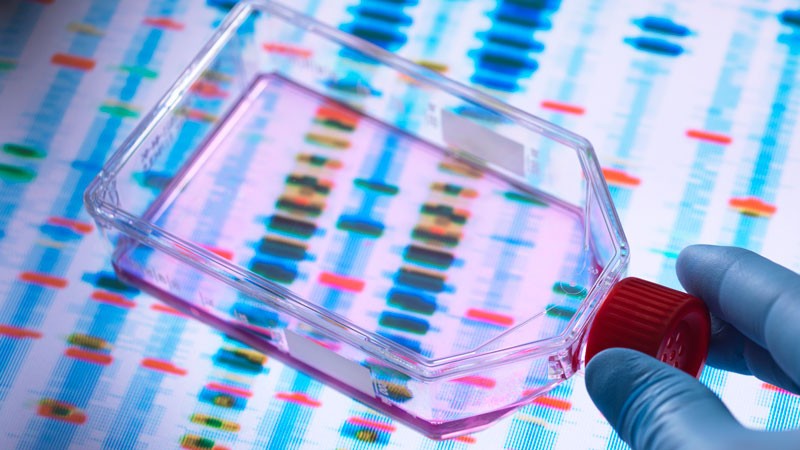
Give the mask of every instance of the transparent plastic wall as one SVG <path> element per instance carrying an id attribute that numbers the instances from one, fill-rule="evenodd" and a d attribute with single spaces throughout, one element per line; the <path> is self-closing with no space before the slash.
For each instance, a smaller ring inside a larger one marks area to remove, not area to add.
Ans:
<path id="1" fill-rule="evenodd" d="M 107 165 L 120 171 L 102 176 L 127 181 L 102 194 L 123 210 L 141 216 L 158 193 L 156 180 L 129 181 L 143 171 L 163 172 L 165 181 L 193 157 L 192 151 L 213 132 L 215 125 L 259 75 L 277 74 L 341 102 L 374 118 L 499 173 L 584 215 L 588 199 L 597 200 L 591 191 L 603 186 L 599 173 L 583 173 L 592 157 L 588 142 L 578 137 L 543 128 L 537 123 L 518 118 L 512 108 L 487 95 L 479 97 L 490 109 L 458 96 L 459 91 L 469 92 L 468 88 L 448 82 L 451 92 L 434 85 L 425 77 L 440 81 L 441 77 L 425 68 L 414 66 L 404 60 L 380 61 L 370 54 L 381 50 L 358 42 L 340 42 L 304 22 L 309 19 L 280 9 L 291 17 L 274 16 L 260 11 L 257 3 L 242 8 L 222 26 L 225 30 L 193 63 L 171 92 L 142 122 L 122 146 L 125 151 Z M 609 205 L 596 203 L 592 211 L 599 218 L 594 238 L 606 241 L 612 249 L 618 239 L 603 221 L 608 214 Z M 205 79 L 221 85 L 229 95 L 209 100 L 203 92 Z M 593 178 L 591 187 L 586 185 L 587 177 Z"/>

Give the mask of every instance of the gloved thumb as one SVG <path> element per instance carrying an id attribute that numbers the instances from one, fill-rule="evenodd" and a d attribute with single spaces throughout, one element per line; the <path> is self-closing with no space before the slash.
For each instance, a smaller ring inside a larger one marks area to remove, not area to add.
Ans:
<path id="1" fill-rule="evenodd" d="M 722 448 L 738 448 L 740 443 L 750 437 L 715 394 L 689 375 L 634 350 L 616 348 L 604 351 L 594 356 L 586 368 L 586 383 L 588 392 L 596 405 L 622 439 L 635 449 Z"/>

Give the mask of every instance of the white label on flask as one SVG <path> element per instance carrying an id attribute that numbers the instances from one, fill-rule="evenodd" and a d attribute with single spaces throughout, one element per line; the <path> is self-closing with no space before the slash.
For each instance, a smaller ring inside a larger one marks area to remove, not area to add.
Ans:
<path id="1" fill-rule="evenodd" d="M 309 340 L 287 329 L 285 334 L 289 352 L 294 358 L 335 379 L 356 389 L 369 396 L 374 396 L 375 394 L 369 369 L 355 362 L 349 360 L 320 345 Z"/>
<path id="2" fill-rule="evenodd" d="M 486 162 L 497 166 L 519 176 L 525 176 L 525 158 L 523 145 L 475 122 L 443 109 L 441 122 L 443 139 L 448 146 L 452 148 L 476 157 Z"/>

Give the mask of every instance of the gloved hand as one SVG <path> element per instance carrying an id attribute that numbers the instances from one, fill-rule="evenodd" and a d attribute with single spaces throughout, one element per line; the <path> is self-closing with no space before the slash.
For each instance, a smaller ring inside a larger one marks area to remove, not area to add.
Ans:
<path id="1" fill-rule="evenodd" d="M 712 313 L 712 333 L 708 364 L 719 368 L 745 374 L 752 374 L 765 381 L 795 393 L 800 393 L 800 275 L 744 249 L 703 245 L 687 247 L 676 261 L 678 278 L 686 290 L 704 301 Z M 622 439 L 635 449 L 800 449 L 800 430 L 766 432 L 747 429 L 741 426 L 718 398 L 708 389 L 689 375 L 636 351 L 624 349 L 610 349 L 597 354 L 587 366 L 585 380 L 591 398 Z"/>

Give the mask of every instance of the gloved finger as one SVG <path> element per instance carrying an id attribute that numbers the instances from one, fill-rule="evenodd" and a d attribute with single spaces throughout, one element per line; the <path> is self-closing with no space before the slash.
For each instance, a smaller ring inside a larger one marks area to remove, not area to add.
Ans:
<path id="1" fill-rule="evenodd" d="M 769 352 L 743 335 L 734 327 L 718 318 L 711 316 L 711 339 L 707 364 L 714 367 L 747 375 L 753 375 L 764 381 L 794 393 L 800 393 L 800 388 L 780 367 L 771 356 Z"/>
<path id="2" fill-rule="evenodd" d="M 752 252 L 739 248 L 698 245 L 685 248 L 679 256 L 676 269 L 679 279 L 688 292 L 701 298 L 708 306 L 712 314 L 732 325 L 746 337 L 769 352 L 776 363 L 796 384 L 800 384 L 800 332 L 800 276 L 799 275 Z"/>
<path id="3" fill-rule="evenodd" d="M 647 355 L 628 349 L 614 348 L 602 352 L 593 357 L 587 366 L 585 379 L 588 391 L 593 401 L 622 439 L 636 449 L 691 448 L 725 448 L 726 443 L 732 443 L 735 438 L 747 434 L 718 398 L 694 378 Z"/>

